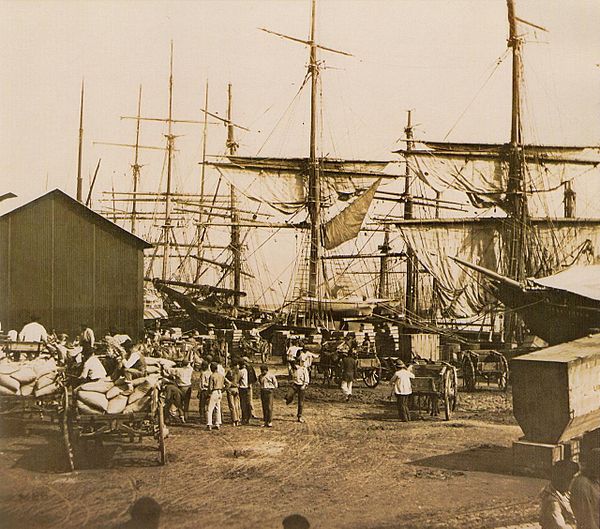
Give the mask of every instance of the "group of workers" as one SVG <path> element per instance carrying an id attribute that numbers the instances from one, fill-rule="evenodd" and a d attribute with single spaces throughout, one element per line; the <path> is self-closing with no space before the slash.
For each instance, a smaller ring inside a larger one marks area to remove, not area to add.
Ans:
<path id="1" fill-rule="evenodd" d="M 578 463 L 568 460 L 562 460 L 555 463 L 551 469 L 550 482 L 542 491 L 540 497 L 540 511 L 539 520 L 541 529 L 600 529 L 600 448 L 595 448 L 584 456 L 581 471 Z"/>
<path id="2" fill-rule="evenodd" d="M 339 343 L 335 342 L 335 348 L 322 348 L 320 364 L 324 370 L 325 381 L 333 376 L 333 369 L 339 369 L 340 381 L 340 388 L 347 403 L 351 400 L 353 392 L 353 383 L 358 375 L 358 365 L 357 360 L 359 351 L 363 354 L 372 354 L 373 350 L 369 335 L 365 334 L 364 340 L 360 346 L 352 335 L 346 335 Z M 391 389 L 391 396 L 396 398 L 398 417 L 403 422 L 410 421 L 409 400 L 412 393 L 412 385 L 411 380 L 415 377 L 411 366 L 406 366 L 403 361 L 397 360 L 395 364 L 396 370 L 390 381 Z M 305 376 L 308 382 L 313 359 L 318 356 L 306 350 L 304 341 L 299 338 L 293 338 L 286 352 L 286 356 L 290 378 L 293 380 L 296 376 L 298 365 L 307 370 Z M 299 394 L 299 401 L 303 399 L 303 394 Z"/>
<path id="3" fill-rule="evenodd" d="M 232 360 L 226 370 L 221 363 L 209 357 L 201 361 L 200 370 L 200 379 L 198 395 L 200 418 L 206 421 L 207 430 L 219 430 L 222 424 L 221 402 L 224 394 L 226 395 L 232 426 L 249 425 L 256 417 L 254 409 L 253 388 L 256 383 L 259 387 L 263 414 L 263 427 L 273 427 L 273 412 L 274 392 L 278 387 L 278 382 L 276 376 L 270 372 L 266 364 L 260 365 L 260 373 L 257 377 L 255 369 L 248 357 Z"/>

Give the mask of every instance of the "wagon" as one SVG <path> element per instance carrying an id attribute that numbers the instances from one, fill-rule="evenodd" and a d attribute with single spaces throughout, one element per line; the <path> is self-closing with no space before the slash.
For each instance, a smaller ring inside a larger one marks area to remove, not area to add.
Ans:
<path id="1" fill-rule="evenodd" d="M 92 441 L 97 445 L 101 445 L 104 441 L 142 443 L 144 438 L 154 438 L 159 452 L 159 464 L 164 465 L 167 461 L 165 439 L 168 431 L 165 425 L 164 412 L 164 400 L 160 384 L 152 388 L 151 398 L 146 409 L 139 412 L 115 414 L 85 414 L 79 412 L 74 397 L 66 403 L 61 420 L 61 428 L 66 459 L 69 470 L 75 470 L 78 463 L 78 456 L 84 452 L 87 444 Z"/>
<path id="2" fill-rule="evenodd" d="M 493 383 L 497 384 L 498 388 L 505 391 L 507 390 L 509 377 L 509 370 L 508 363 L 504 355 L 494 350 L 480 350 L 476 351 L 464 351 L 462 359 L 463 387 L 468 391 L 475 391 L 479 381 L 484 381 L 488 384 Z"/>
<path id="3" fill-rule="evenodd" d="M 378 357 L 376 355 L 372 356 L 359 358 L 357 360 L 357 374 L 360 376 L 367 387 L 372 388 L 376 387 L 379 383 L 382 377 L 382 365 Z"/>
<path id="4" fill-rule="evenodd" d="M 64 367 L 57 366 L 51 372 L 54 380 L 52 384 L 52 392 L 36 395 L 31 388 L 30 394 L 0 395 L 0 417 L 17 422 L 26 427 L 28 423 L 48 420 L 53 423 L 58 420 L 63 408 L 67 389 L 65 383 Z M 31 360 L 39 357 L 40 353 L 45 352 L 44 344 L 36 342 L 7 342 L 2 345 L 6 356 L 10 360 L 9 364 L 20 365 L 16 363 L 24 358 Z"/>
<path id="5" fill-rule="evenodd" d="M 19 361 L 23 356 L 29 360 L 38 357 L 41 353 L 45 351 L 45 344 L 41 342 L 18 342 L 8 341 L 3 344 L 3 350 L 8 358 L 15 361 Z"/>
<path id="6" fill-rule="evenodd" d="M 444 410 L 445 420 L 450 420 L 452 413 L 456 408 L 458 401 L 457 369 L 449 363 L 443 362 L 437 363 L 431 363 L 415 364 L 411 367 L 415 377 L 412 381 L 412 385 L 413 405 L 421 412 L 424 408 L 432 415 L 439 415 L 439 402 L 443 402 Z"/>

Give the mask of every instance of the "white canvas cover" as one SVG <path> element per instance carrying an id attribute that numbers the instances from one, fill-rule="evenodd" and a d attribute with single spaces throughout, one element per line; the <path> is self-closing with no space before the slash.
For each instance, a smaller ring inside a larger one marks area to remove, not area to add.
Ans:
<path id="1" fill-rule="evenodd" d="M 587 266 L 573 266 L 559 273 L 544 278 L 534 279 L 531 281 L 538 285 L 565 291 L 580 295 L 595 300 L 600 300 L 600 265 L 591 265 Z"/>

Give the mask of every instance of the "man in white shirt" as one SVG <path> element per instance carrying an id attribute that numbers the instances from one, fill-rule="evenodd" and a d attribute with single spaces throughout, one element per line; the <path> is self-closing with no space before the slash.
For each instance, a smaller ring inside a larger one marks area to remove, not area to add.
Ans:
<path id="1" fill-rule="evenodd" d="M 238 362 L 239 370 L 239 381 L 238 386 L 240 399 L 241 415 L 241 425 L 249 425 L 252 414 L 250 403 L 249 385 L 249 374 L 248 369 L 243 359 Z"/>
<path id="2" fill-rule="evenodd" d="M 274 392 L 278 387 L 278 382 L 276 376 L 273 374 L 268 372 L 268 366 L 264 364 L 260 366 L 261 373 L 258 378 L 258 379 L 261 390 L 261 402 L 262 404 L 264 427 L 272 427 Z"/>
<path id="3" fill-rule="evenodd" d="M 411 420 L 408 405 L 409 398 L 412 393 L 412 388 L 411 379 L 415 378 L 414 374 L 400 359 L 396 363 L 397 370 L 390 381 L 392 388 L 392 392 L 396 397 L 399 417 L 402 422 L 406 422 Z"/>
<path id="4" fill-rule="evenodd" d="M 171 379 L 164 384 L 166 408 L 169 417 L 171 415 L 174 407 L 179 413 L 181 422 L 185 422 L 191 395 L 191 387 L 192 383 L 193 367 L 189 362 L 184 360 L 180 367 L 166 368 L 165 371 L 169 378 Z"/>
<path id="5" fill-rule="evenodd" d="M 292 384 L 285 398 L 286 404 L 290 405 L 293 401 L 296 394 L 297 396 L 297 420 L 302 423 L 305 422 L 302 416 L 303 414 L 303 408 L 305 393 L 307 387 L 309 383 L 309 377 L 307 369 L 300 363 L 292 362 L 293 373 Z"/>
<path id="6" fill-rule="evenodd" d="M 201 421 L 206 420 L 209 400 L 210 395 L 208 390 L 211 371 L 207 362 L 203 360 L 201 363 L 201 367 L 199 387 L 198 395 L 199 405 L 199 413 Z"/>
<path id="7" fill-rule="evenodd" d="M 126 357 L 120 361 L 122 366 L 125 378 L 130 380 L 132 379 L 146 376 L 146 364 L 144 356 L 138 348 L 135 348 L 131 342 L 125 342 L 124 346 L 126 351 Z"/>
<path id="8" fill-rule="evenodd" d="M 96 380 L 101 379 L 106 377 L 107 375 L 106 371 L 99 358 L 92 352 L 86 359 L 83 365 L 83 368 L 80 379 L 81 378 L 85 380 Z"/>
<path id="9" fill-rule="evenodd" d="M 296 361 L 297 353 L 301 350 L 301 346 L 299 344 L 299 339 L 293 339 L 291 343 L 286 352 L 286 358 L 288 365 L 288 374 L 291 381 L 293 374 L 293 370 L 292 363 Z"/>
<path id="10" fill-rule="evenodd" d="M 24 326 L 19 334 L 19 340 L 25 342 L 47 342 L 48 338 L 47 332 L 43 325 L 39 324 L 39 317 L 35 316 L 31 317 L 31 321 Z"/>

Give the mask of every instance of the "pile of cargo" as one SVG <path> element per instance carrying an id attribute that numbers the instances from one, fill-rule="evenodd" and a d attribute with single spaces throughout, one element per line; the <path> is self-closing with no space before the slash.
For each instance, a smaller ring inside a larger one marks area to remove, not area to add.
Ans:
<path id="1" fill-rule="evenodd" d="M 0 363 L 0 396 L 4 396 L 43 397 L 54 393 L 59 390 L 60 386 L 57 380 L 59 370 L 54 359 L 37 358 L 29 361 L 21 361 L 17 362 L 5 360 Z"/>
<path id="2" fill-rule="evenodd" d="M 86 415 L 125 414 L 140 412 L 147 410 L 151 404 L 153 391 L 160 382 L 160 374 L 151 374 L 129 381 L 122 378 L 115 381 L 107 378 L 85 383 L 77 388 L 74 393 L 74 397 L 79 413 Z"/>
<path id="3" fill-rule="evenodd" d="M 174 366 L 174 362 L 167 359 L 146 357 L 147 369 L 147 375 L 130 381 L 120 378 L 115 381 L 109 378 L 85 383 L 77 388 L 74 393 L 75 400 L 79 413 L 87 415 L 122 414 L 136 413 L 148 410 L 151 405 L 153 392 L 160 382 L 161 378 L 161 367 L 166 368 Z"/>

